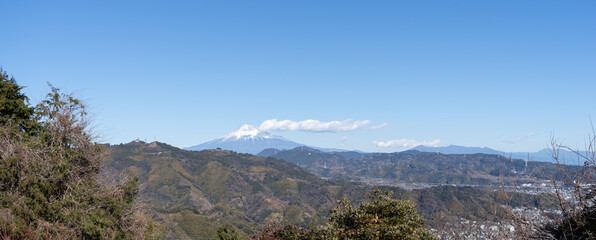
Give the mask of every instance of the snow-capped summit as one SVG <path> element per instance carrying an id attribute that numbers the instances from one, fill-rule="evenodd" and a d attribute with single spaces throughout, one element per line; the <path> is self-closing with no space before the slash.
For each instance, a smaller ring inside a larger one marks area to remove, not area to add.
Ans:
<path id="1" fill-rule="evenodd" d="M 199 150 L 220 148 L 227 150 L 231 150 L 242 153 L 247 153 L 256 154 L 267 148 L 284 149 L 291 149 L 304 145 L 286 139 L 282 137 L 272 135 L 266 132 L 261 131 L 257 128 L 251 125 L 245 124 L 236 130 L 229 133 L 222 137 L 205 143 L 185 148 L 187 150 Z"/>
<path id="2" fill-rule="evenodd" d="M 229 133 L 223 137 L 224 142 L 225 141 L 230 141 L 244 139 L 257 139 L 262 138 L 266 139 L 273 138 L 273 137 L 270 133 L 260 131 L 259 129 L 253 126 L 248 124 L 244 124 L 238 129 Z"/>

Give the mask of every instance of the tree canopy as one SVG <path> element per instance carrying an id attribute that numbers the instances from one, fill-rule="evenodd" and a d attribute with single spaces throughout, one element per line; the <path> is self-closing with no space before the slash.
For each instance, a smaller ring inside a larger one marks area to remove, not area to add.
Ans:
<path id="1" fill-rule="evenodd" d="M 20 91 L 24 88 L 18 85 L 13 77 L 8 75 L 7 73 L 0 68 L 0 125 L 12 125 L 23 130 L 28 130 L 31 126 L 33 122 L 32 120 L 34 112 L 34 108 L 28 106 L 28 98 Z"/>
<path id="2" fill-rule="evenodd" d="M 434 239 L 435 237 L 428 231 L 423 228 L 424 224 L 422 217 L 417 214 L 415 204 L 407 200 L 396 199 L 391 191 L 382 192 L 381 190 L 375 189 L 369 195 L 369 201 L 361 203 L 358 207 L 353 207 L 349 201 L 344 199 L 339 201 L 335 208 L 332 209 L 329 221 L 326 225 L 316 227 L 310 230 L 301 229 L 292 225 L 281 226 L 279 225 L 270 226 L 258 235 L 252 237 L 252 239 L 266 240 L 281 239 L 325 239 L 348 240 L 360 239 L 364 240 L 397 239 L 403 240 L 412 239 Z"/>

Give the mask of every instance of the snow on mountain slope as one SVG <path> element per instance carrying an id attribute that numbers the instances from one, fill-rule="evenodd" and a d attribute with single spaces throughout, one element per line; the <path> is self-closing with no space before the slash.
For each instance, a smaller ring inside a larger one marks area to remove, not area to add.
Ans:
<path id="1" fill-rule="evenodd" d="M 267 148 L 284 149 L 291 149 L 304 145 L 286 139 L 282 137 L 273 135 L 259 130 L 255 127 L 251 125 L 245 124 L 238 129 L 229 133 L 222 137 L 208 142 L 186 148 L 186 150 L 193 150 L 200 151 L 198 150 L 221 148 L 221 149 L 230 150 L 242 153 L 256 154 Z"/>

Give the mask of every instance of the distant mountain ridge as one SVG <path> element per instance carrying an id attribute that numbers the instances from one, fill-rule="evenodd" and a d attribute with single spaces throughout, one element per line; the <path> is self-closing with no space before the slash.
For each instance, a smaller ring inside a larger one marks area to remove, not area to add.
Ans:
<path id="1" fill-rule="evenodd" d="M 420 145 L 409 150 L 416 150 L 422 152 L 436 152 L 444 154 L 473 154 L 477 153 L 488 154 L 497 154 L 508 158 L 526 160 L 542 162 L 554 162 L 551 149 L 546 148 L 536 152 L 506 152 L 484 147 L 470 147 L 451 145 L 444 147 L 432 147 Z M 561 163 L 572 165 L 582 165 L 578 163 L 576 154 L 568 150 L 560 149 L 559 152 L 559 159 L 565 162 Z"/>
<path id="2" fill-rule="evenodd" d="M 499 155 L 505 158 L 519 159 L 525 161 L 527 160 L 539 162 L 555 162 L 553 159 L 551 149 L 546 148 L 537 152 L 506 152 L 493 149 L 486 147 L 469 147 L 453 145 L 442 147 L 430 147 L 421 145 L 399 153 L 407 153 L 413 151 L 426 153 L 428 152 L 446 154 L 486 154 Z M 331 152 L 347 159 L 362 157 L 373 154 L 383 154 L 381 153 L 370 153 L 358 151 L 349 151 L 337 149 L 326 149 L 306 146 L 305 144 L 300 146 L 308 147 L 311 150 L 316 150 L 327 153 Z M 562 164 L 571 165 L 582 165 L 582 163 L 578 163 L 576 154 L 568 150 L 560 149 L 559 152 L 559 157 Z M 274 157 L 275 153 L 285 150 L 291 150 L 296 148 L 283 149 L 269 148 L 258 153 L 257 155 Z"/>
<path id="3" fill-rule="evenodd" d="M 218 149 L 231 150 L 240 153 L 247 153 L 255 155 L 261 155 L 272 156 L 268 153 L 260 154 L 264 150 L 271 152 L 294 149 L 298 147 L 306 147 L 324 152 L 334 152 L 343 155 L 347 154 L 352 158 L 357 155 L 366 154 L 366 152 L 358 151 L 351 151 L 333 148 L 321 148 L 295 142 L 280 136 L 276 136 L 260 130 L 252 125 L 245 124 L 236 130 L 231 132 L 220 138 L 197 145 L 184 148 L 186 150 L 198 151 L 209 149 Z M 410 149 L 422 152 L 436 152 L 444 154 L 477 154 L 475 153 L 500 155 L 507 158 L 535 161 L 544 162 L 554 162 L 552 155 L 551 150 L 546 148 L 537 152 L 506 152 L 493 149 L 486 147 L 471 147 L 452 145 L 441 147 L 435 147 L 420 145 Z M 580 165 L 583 163 L 577 161 L 577 156 L 573 152 L 566 150 L 560 150 L 559 153 L 563 164 Z"/>
<path id="4" fill-rule="evenodd" d="M 328 153 L 305 147 L 282 151 L 273 149 L 267 149 L 258 154 L 261 156 L 282 159 L 296 164 L 308 171 L 318 176 L 329 179 L 339 179 L 351 181 L 368 181 L 372 179 L 381 179 L 381 183 L 404 184 L 414 183 L 437 184 L 460 184 L 494 186 L 505 185 L 538 184 L 546 180 L 545 176 L 554 176 L 557 170 L 557 165 L 549 162 L 529 161 L 512 158 L 499 154 L 474 153 L 456 154 L 452 153 L 448 154 L 410 150 L 392 153 L 372 153 L 340 152 Z M 569 172 L 579 171 L 579 166 L 560 165 Z"/>
<path id="5" fill-rule="evenodd" d="M 416 150 L 422 152 L 438 152 L 444 154 L 473 154 L 477 153 L 488 154 L 501 154 L 505 152 L 498 151 L 490 148 L 484 147 L 467 147 L 463 146 L 451 145 L 444 147 L 433 147 L 429 146 L 419 145 L 409 150 Z"/>

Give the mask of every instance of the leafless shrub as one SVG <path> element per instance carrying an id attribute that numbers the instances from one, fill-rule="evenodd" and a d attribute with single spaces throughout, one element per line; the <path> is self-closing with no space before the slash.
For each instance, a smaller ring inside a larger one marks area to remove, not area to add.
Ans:
<path id="1" fill-rule="evenodd" d="M 556 138 L 551 138 L 551 142 L 550 146 L 553 159 L 557 165 L 557 172 L 553 175 L 547 176 L 552 184 L 557 201 L 558 209 L 558 214 L 540 219 L 529 219 L 523 212 L 510 214 L 511 218 L 516 224 L 518 236 L 527 239 L 596 239 L 596 143 L 596 132 L 592 126 L 592 132 L 585 142 L 585 151 L 577 150 L 565 145 Z M 578 170 L 573 170 L 564 164 L 574 161 L 583 166 Z M 573 153 L 574 159 L 566 159 L 563 153 L 561 155 L 562 149 Z"/>

